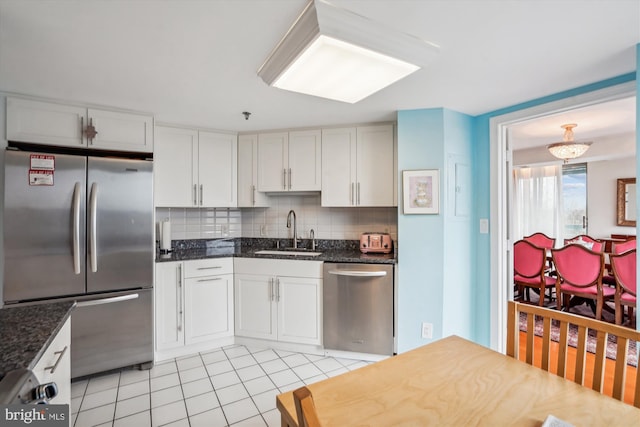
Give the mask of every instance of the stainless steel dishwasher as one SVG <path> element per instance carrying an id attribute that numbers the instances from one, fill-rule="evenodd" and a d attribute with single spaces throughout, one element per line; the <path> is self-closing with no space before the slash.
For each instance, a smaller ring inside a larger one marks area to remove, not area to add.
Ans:
<path id="1" fill-rule="evenodd" d="M 393 265 L 380 264 L 325 263 L 323 278 L 323 344 L 325 349 L 347 351 L 372 354 L 392 355 L 394 351 L 394 282 Z"/>

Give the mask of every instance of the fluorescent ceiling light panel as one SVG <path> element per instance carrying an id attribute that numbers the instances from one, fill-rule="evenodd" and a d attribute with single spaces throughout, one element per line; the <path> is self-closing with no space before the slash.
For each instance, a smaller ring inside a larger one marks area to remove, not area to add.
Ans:
<path id="1" fill-rule="evenodd" d="M 290 67 L 283 72 L 273 84 L 273 86 L 287 90 L 331 99 L 351 103 L 355 103 L 418 70 L 418 66 L 326 36 L 320 35 L 297 59 Z"/>
<path id="2" fill-rule="evenodd" d="M 310 2 L 258 71 L 258 75 L 268 84 L 282 89 L 350 103 L 355 103 L 409 75 L 424 66 L 437 50 L 436 46 L 408 35 L 387 29 L 383 25 L 344 9 L 338 8 L 323 0 Z"/>

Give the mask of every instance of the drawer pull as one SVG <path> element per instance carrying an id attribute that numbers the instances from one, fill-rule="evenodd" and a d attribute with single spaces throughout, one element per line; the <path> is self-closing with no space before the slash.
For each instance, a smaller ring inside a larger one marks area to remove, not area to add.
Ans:
<path id="1" fill-rule="evenodd" d="M 216 269 L 222 268 L 222 266 L 213 266 L 209 267 L 201 267 L 197 268 L 197 270 L 201 270 Z"/>
<path id="2" fill-rule="evenodd" d="M 196 281 L 199 282 L 207 282 L 221 280 L 223 279 L 220 277 L 215 277 L 217 278 L 200 279 Z"/>
<path id="3" fill-rule="evenodd" d="M 56 361 L 53 366 L 49 366 L 44 368 L 46 372 L 46 370 L 50 370 L 51 375 L 52 374 L 54 373 L 67 350 L 68 346 L 66 346 L 60 351 L 54 352 L 54 355 L 58 354 L 58 358 Z"/>

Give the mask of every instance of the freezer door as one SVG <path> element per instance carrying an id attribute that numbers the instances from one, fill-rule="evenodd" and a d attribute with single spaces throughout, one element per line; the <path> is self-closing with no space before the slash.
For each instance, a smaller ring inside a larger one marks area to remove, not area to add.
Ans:
<path id="1" fill-rule="evenodd" d="M 87 289 L 88 293 L 147 287 L 151 287 L 153 279 L 154 245 L 153 239 L 152 162 L 139 160 L 89 157 L 87 177 Z"/>
<path id="2" fill-rule="evenodd" d="M 23 152 L 7 150 L 5 154 L 4 252 L 4 302 L 12 302 L 57 296 L 81 294 L 85 292 L 85 202 L 86 158 L 66 155 Z"/>
<path id="3" fill-rule="evenodd" d="M 151 362 L 153 358 L 153 329 L 152 320 L 153 316 L 152 289 L 143 289 L 135 291 L 113 293 L 79 298 L 71 317 L 72 324 L 71 369 L 72 378 L 80 377 L 117 368 Z"/>

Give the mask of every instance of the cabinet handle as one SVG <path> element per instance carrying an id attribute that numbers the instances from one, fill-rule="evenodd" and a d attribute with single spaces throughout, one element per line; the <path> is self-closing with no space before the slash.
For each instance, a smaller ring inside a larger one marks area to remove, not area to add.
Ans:
<path id="1" fill-rule="evenodd" d="M 279 302 L 280 298 L 280 282 L 279 278 L 276 278 L 276 301 Z"/>
<path id="2" fill-rule="evenodd" d="M 355 184 L 353 181 L 351 184 L 351 205 L 354 205 L 355 189 Z"/>
<path id="3" fill-rule="evenodd" d="M 194 206 L 197 206 L 197 186 L 195 183 L 193 186 L 193 194 Z"/>
<path id="4" fill-rule="evenodd" d="M 252 198 L 251 205 L 254 206 L 255 206 L 256 200 L 256 193 L 255 195 L 256 190 L 255 185 L 252 185 L 251 188 L 252 194 Z"/>
<path id="5" fill-rule="evenodd" d="M 196 281 L 198 282 L 206 282 L 222 280 L 222 278 L 220 277 L 214 277 L 216 278 L 200 279 Z"/>
<path id="6" fill-rule="evenodd" d="M 292 184 L 292 175 L 291 168 L 289 168 L 289 184 L 288 182 L 289 186 L 289 190 L 291 190 Z"/>
<path id="7" fill-rule="evenodd" d="M 46 370 L 50 370 L 51 375 L 52 374 L 54 373 L 67 350 L 68 346 L 66 346 L 60 351 L 54 352 L 54 355 L 58 355 L 58 358 L 54 364 L 54 365 L 43 368 Z"/>
<path id="8" fill-rule="evenodd" d="M 218 269 L 223 267 L 221 266 L 212 266 L 208 267 L 201 267 L 197 268 L 197 270 L 201 270 Z"/>
<path id="9" fill-rule="evenodd" d="M 84 135 L 85 137 L 84 122 L 84 117 L 82 116 L 79 118 L 81 119 L 80 128 L 81 133 L 80 131 L 81 136 L 80 141 L 80 145 L 84 145 L 83 143 Z"/>
<path id="10" fill-rule="evenodd" d="M 286 173 L 287 175 L 286 169 L 283 168 L 283 190 L 286 190 Z"/>
<path id="11" fill-rule="evenodd" d="M 269 300 L 272 301 L 274 300 L 273 283 L 273 278 L 270 278 L 269 281 Z"/>
<path id="12" fill-rule="evenodd" d="M 357 185 L 357 205 L 360 205 L 360 182 L 358 182 Z"/>
<path id="13" fill-rule="evenodd" d="M 203 204 L 203 184 L 200 184 L 200 206 L 204 205 Z"/>
<path id="14" fill-rule="evenodd" d="M 182 330 L 182 265 L 179 263 L 177 272 L 178 276 L 178 286 L 177 290 L 178 294 L 177 303 L 177 330 L 180 331 Z"/>

